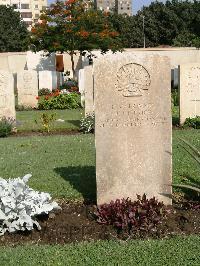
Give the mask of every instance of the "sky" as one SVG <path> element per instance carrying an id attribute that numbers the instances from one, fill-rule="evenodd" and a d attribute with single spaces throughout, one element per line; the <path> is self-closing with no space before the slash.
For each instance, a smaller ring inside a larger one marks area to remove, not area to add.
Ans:
<path id="1" fill-rule="evenodd" d="M 150 0 L 132 0 L 133 2 L 133 12 L 136 13 L 142 6 L 146 6 L 150 4 L 150 3 L 154 1 Z M 55 2 L 55 0 L 48 0 L 48 4 L 49 3 Z M 165 0 L 160 0 L 161 2 L 165 2 Z"/>

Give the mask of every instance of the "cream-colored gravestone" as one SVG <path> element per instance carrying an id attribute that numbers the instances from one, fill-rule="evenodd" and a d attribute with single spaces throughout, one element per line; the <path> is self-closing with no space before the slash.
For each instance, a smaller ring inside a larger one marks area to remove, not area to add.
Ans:
<path id="1" fill-rule="evenodd" d="M 5 71 L 1 71 L 0 69 L 0 119 L 3 117 L 15 119 L 16 118 L 15 105 L 14 86 L 14 82 L 13 75 L 10 73 Z"/>
<path id="2" fill-rule="evenodd" d="M 85 71 L 84 69 L 80 69 L 78 73 L 78 81 L 79 91 L 81 95 L 81 106 L 84 107 L 85 105 L 85 86 L 84 88 L 85 82 L 84 71 Z"/>
<path id="3" fill-rule="evenodd" d="M 51 91 L 54 89 L 57 89 L 57 72 L 55 71 L 39 71 L 39 89 L 47 88 L 48 89 Z"/>
<path id="4" fill-rule="evenodd" d="M 38 72 L 34 71 L 24 70 L 26 71 L 19 72 L 17 76 L 17 80 L 18 96 L 18 105 L 20 105 L 28 107 L 37 107 L 38 100 L 36 99 L 38 95 L 38 80 L 37 73 Z"/>
<path id="5" fill-rule="evenodd" d="M 94 113 L 94 87 L 93 72 L 93 68 L 90 64 L 90 66 L 86 66 L 84 69 L 84 79 L 85 97 L 85 116 L 90 115 Z"/>
<path id="6" fill-rule="evenodd" d="M 179 109 L 180 113 L 180 122 L 181 126 L 185 122 L 186 118 L 193 118 L 197 116 L 200 116 L 200 64 L 198 63 L 195 63 L 191 64 L 184 64 L 179 66 L 179 91 L 180 105 Z"/>
<path id="7" fill-rule="evenodd" d="M 98 204 L 108 203 L 112 200 L 129 197 L 136 200 L 136 194 L 143 195 L 145 192 L 148 197 L 155 197 L 167 204 L 171 204 L 172 160 L 171 135 L 172 135 L 171 122 L 171 81 L 170 77 L 171 73 L 169 61 L 167 57 L 155 56 L 134 56 L 130 54 L 126 55 L 113 55 L 103 59 L 99 59 L 94 66 L 95 119 L 96 158 L 97 200 Z"/>

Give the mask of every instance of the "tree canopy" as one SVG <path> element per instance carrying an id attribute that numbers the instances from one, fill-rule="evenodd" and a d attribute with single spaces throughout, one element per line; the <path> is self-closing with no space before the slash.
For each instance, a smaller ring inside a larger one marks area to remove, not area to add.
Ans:
<path id="1" fill-rule="evenodd" d="M 71 56 L 72 68 L 74 75 L 74 56 L 78 50 L 81 54 L 85 51 L 91 51 L 94 49 L 99 49 L 104 53 L 111 49 L 114 52 L 121 49 L 121 43 L 119 35 L 108 18 L 109 14 L 105 12 L 104 13 L 96 10 L 83 0 L 69 0 L 65 2 L 58 1 L 50 6 L 40 17 L 41 22 L 32 28 L 32 43 L 37 51 L 42 50 L 50 52 L 59 52 L 61 53 L 66 52 Z"/>
<path id="2" fill-rule="evenodd" d="M 28 39 L 29 35 L 25 24 L 22 20 L 19 12 L 15 12 L 13 8 L 14 7 L 9 7 L 4 5 L 0 5 L 0 52 L 15 52 L 26 51 L 28 48 Z"/>
<path id="3" fill-rule="evenodd" d="M 144 18 L 144 29 L 146 40 L 146 47 L 153 47 L 161 45 L 178 46 L 194 46 L 198 47 L 200 43 L 200 1 L 196 0 L 192 1 L 169 0 L 164 3 L 156 1 L 151 3 L 148 7 L 143 7 L 136 15 L 129 17 L 123 15 L 111 14 L 110 19 L 118 32 L 119 32 L 123 42 L 124 47 L 130 48 L 133 47 L 143 47 L 143 16 Z M 192 35 L 192 39 L 188 38 Z"/>

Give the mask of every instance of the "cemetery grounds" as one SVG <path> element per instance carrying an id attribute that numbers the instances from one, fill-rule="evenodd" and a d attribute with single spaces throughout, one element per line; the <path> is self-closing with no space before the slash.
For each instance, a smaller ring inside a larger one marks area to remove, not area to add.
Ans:
<path id="1" fill-rule="evenodd" d="M 145 235 L 143 239 L 130 239 L 125 235 L 118 239 L 113 229 L 100 225 L 91 219 L 90 214 L 94 209 L 96 193 L 95 174 L 95 146 L 93 134 L 84 134 L 79 132 L 79 126 L 83 111 L 81 108 L 77 110 L 56 110 L 57 119 L 63 120 L 54 123 L 52 130 L 49 134 L 43 133 L 41 125 L 34 122 L 40 117 L 41 111 L 23 111 L 17 112 L 18 134 L 0 140 L 0 148 L 1 152 L 0 159 L 1 177 L 5 178 L 23 176 L 28 173 L 32 174 L 29 184 L 33 188 L 40 191 L 49 192 L 56 201 L 62 206 L 63 210 L 48 218 L 44 216 L 41 221 L 42 232 L 35 230 L 31 233 L 5 235 L 0 238 L 0 265 L 125 265 L 199 265 L 200 257 L 200 250 L 199 221 L 196 225 L 196 232 L 191 224 L 200 220 L 199 210 L 182 211 L 177 209 L 177 213 L 172 217 L 170 222 L 162 226 L 158 236 Z M 173 184 L 200 184 L 198 165 L 180 144 L 179 138 L 183 138 L 200 150 L 199 130 L 193 129 L 180 129 L 174 126 L 173 131 Z M 183 195 L 183 190 L 176 188 L 174 192 L 174 200 L 178 205 Z M 174 109 L 173 121 L 177 121 L 178 111 Z M 167 238 L 166 234 L 167 230 L 174 233 Z M 54 111 L 44 111 L 50 114 Z"/>

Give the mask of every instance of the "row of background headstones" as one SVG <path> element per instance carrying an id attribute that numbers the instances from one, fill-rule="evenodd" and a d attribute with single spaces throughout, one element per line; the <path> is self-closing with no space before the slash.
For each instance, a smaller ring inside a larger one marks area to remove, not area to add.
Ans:
<path id="1" fill-rule="evenodd" d="M 182 64 L 178 66 L 171 70 L 171 84 L 172 88 L 178 88 L 179 102 L 179 106 L 180 124 L 183 125 L 187 117 L 193 118 L 200 115 L 200 63 L 192 62 L 193 63 Z M 79 71 L 79 86 L 81 94 L 81 101 L 83 106 L 85 106 L 85 115 L 94 113 L 94 83 L 93 66 L 91 65 L 86 64 L 84 68 Z M 99 58 L 107 58 L 100 55 Z M 95 64 L 95 59 L 93 65 Z"/>

